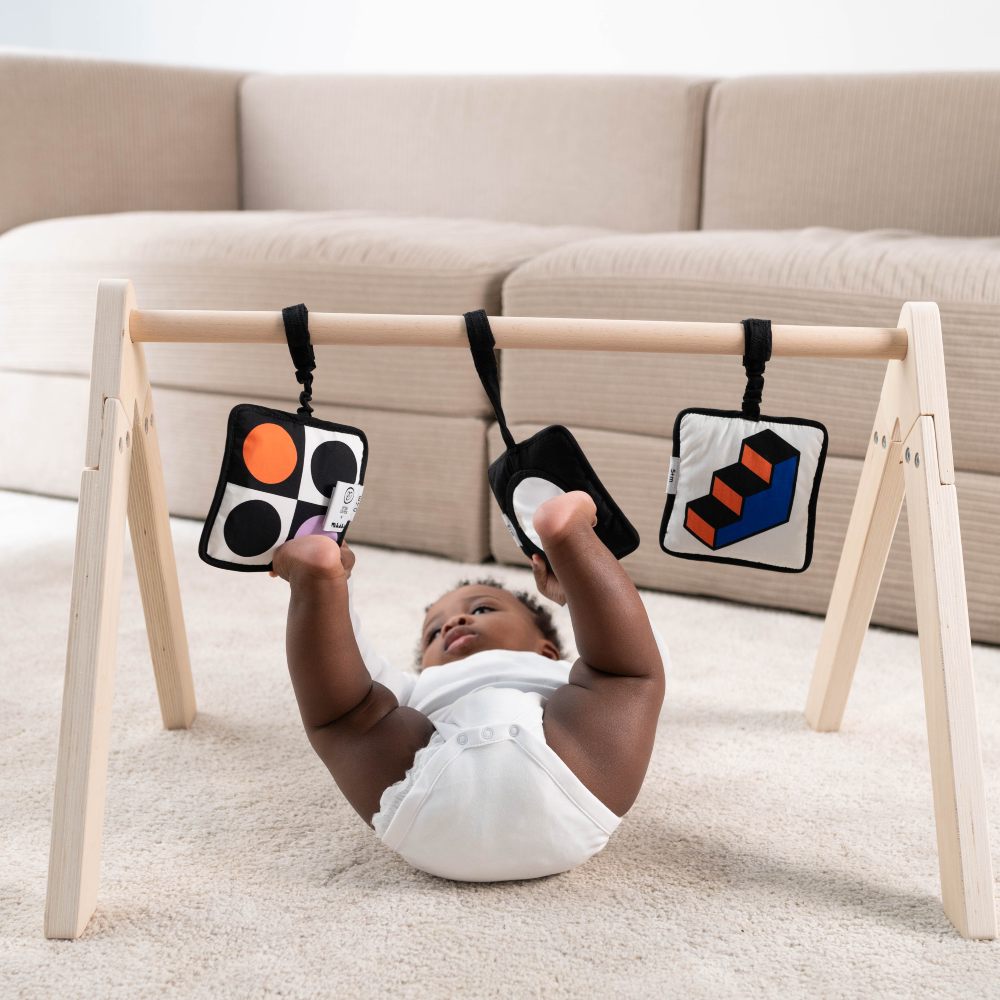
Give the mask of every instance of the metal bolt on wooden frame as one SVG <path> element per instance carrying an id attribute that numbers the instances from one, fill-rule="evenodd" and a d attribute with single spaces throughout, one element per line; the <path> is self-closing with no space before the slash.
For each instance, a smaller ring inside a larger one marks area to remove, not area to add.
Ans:
<path id="1" fill-rule="evenodd" d="M 904 497 L 907 503 L 943 906 L 947 915 L 965 938 L 995 938 L 997 930 L 981 756 L 976 714 L 971 647 L 939 313 L 935 303 L 905 303 L 896 328 L 774 326 L 772 355 L 880 359 L 889 362 L 825 621 L 805 712 L 809 725 L 821 731 L 838 730 Z M 153 406 L 142 342 L 285 344 L 281 312 L 139 310 L 128 279 L 106 279 L 98 288 L 86 451 L 80 489 L 65 676 L 54 801 L 44 931 L 48 938 L 79 938 L 96 907 L 126 518 L 130 528 L 163 724 L 167 729 L 190 728 L 196 708 Z M 498 347 L 742 355 L 743 336 L 741 324 L 512 317 L 490 319 Z M 313 343 L 468 348 L 463 317 L 310 313 Z"/>

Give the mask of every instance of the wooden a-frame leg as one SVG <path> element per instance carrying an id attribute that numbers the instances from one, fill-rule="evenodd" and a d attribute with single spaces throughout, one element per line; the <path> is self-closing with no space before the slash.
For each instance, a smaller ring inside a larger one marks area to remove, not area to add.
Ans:
<path id="1" fill-rule="evenodd" d="M 117 397 L 104 400 L 99 465 L 83 469 L 78 510 L 67 654 L 57 763 L 44 928 L 47 938 L 78 938 L 95 908 L 99 869 L 121 585 L 132 422 Z"/>
<path id="2" fill-rule="evenodd" d="M 128 517 L 163 722 L 168 729 L 189 726 L 195 714 L 195 703 L 150 390 L 141 344 L 133 344 L 128 332 L 129 315 L 134 305 L 134 291 L 126 279 L 109 279 L 99 283 L 90 392 L 87 445 L 79 499 L 65 677 L 53 813 L 44 930 L 48 938 L 78 938 L 95 908 L 99 873 L 124 546 L 124 523 Z"/>
<path id="3" fill-rule="evenodd" d="M 904 493 L 907 503 L 943 900 L 945 912 L 965 938 L 993 938 L 997 934 L 991 861 L 971 658 L 971 643 L 957 503 L 940 316 L 935 303 L 905 303 L 897 326 L 907 329 L 910 339 L 905 359 L 889 362 L 875 423 L 829 607 L 806 710 L 808 722 L 819 730 L 839 729 L 856 663 L 880 582 Z"/>
<path id="4" fill-rule="evenodd" d="M 170 530 L 163 475 L 150 387 L 146 381 L 142 398 L 137 394 L 133 432 L 134 446 L 128 498 L 128 519 L 163 725 L 168 729 L 189 728 L 196 714 L 196 704 L 174 552 Z"/>
<path id="5" fill-rule="evenodd" d="M 943 905 L 946 913 L 965 938 L 995 938 L 997 931 L 983 774 L 975 701 L 970 632 L 956 489 L 953 483 L 942 483 L 939 471 L 934 417 L 920 415 L 905 442 L 905 487 L 923 681 Z"/>
<path id="6" fill-rule="evenodd" d="M 805 713 L 809 724 L 819 731 L 834 731 L 840 727 L 859 655 L 869 624 L 901 508 L 903 495 L 902 448 L 895 404 L 898 375 L 891 367 L 890 365 L 864 463 L 826 616 L 811 682 Z"/>

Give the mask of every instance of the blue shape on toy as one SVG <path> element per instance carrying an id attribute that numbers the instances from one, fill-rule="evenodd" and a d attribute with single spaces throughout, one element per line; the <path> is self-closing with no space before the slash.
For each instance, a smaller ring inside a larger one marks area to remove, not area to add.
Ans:
<path id="1" fill-rule="evenodd" d="M 790 517 L 800 455 L 796 454 L 774 465 L 770 484 L 767 489 L 745 498 L 741 517 L 733 524 L 719 528 L 716 533 L 714 549 L 720 548 L 737 542 L 787 522 Z"/>

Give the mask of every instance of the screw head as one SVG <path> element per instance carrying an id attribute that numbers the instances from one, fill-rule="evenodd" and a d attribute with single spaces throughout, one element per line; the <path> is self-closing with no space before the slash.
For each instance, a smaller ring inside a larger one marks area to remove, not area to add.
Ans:
<path id="1" fill-rule="evenodd" d="M 906 448 L 905 453 L 905 460 L 908 464 L 909 463 L 911 459 L 911 452 L 909 448 Z"/>
<path id="2" fill-rule="evenodd" d="M 919 467 L 920 463 L 920 460 L 919 453 L 914 454 L 914 465 L 918 467 Z"/>
<path id="3" fill-rule="evenodd" d="M 149 418 L 147 417 L 145 418 L 144 419 L 144 433 L 148 433 L 149 425 Z"/>
<path id="4" fill-rule="evenodd" d="M 121 437 L 119 437 L 118 442 L 118 446 L 119 452 L 122 452 L 123 448 L 123 441 Z"/>
<path id="5" fill-rule="evenodd" d="M 879 436 L 877 431 L 875 431 L 873 437 L 873 442 L 877 444 L 879 439 Z"/>
<path id="6" fill-rule="evenodd" d="M 130 433 L 131 432 L 127 431 L 125 437 L 125 443 L 126 447 L 130 447 Z"/>
<path id="7" fill-rule="evenodd" d="M 883 433 L 881 440 L 882 449 L 887 447 L 887 439 L 885 435 Z"/>

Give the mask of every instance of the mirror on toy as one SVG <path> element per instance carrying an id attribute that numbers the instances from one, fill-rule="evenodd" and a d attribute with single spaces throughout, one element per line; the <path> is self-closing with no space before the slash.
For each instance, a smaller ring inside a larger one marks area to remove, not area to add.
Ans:
<path id="1" fill-rule="evenodd" d="M 488 467 L 488 480 L 505 524 L 519 548 L 530 558 L 535 554 L 545 556 L 532 522 L 534 512 L 543 501 L 562 493 L 580 489 L 590 495 L 597 509 L 596 534 L 619 560 L 639 546 L 639 535 L 603 485 L 570 431 L 562 425 L 550 425 L 520 443 L 515 441 L 507 425 L 500 399 L 498 371 L 494 354 L 495 341 L 485 310 L 465 313 L 467 333 L 475 367 L 496 415 L 507 450 Z"/>

